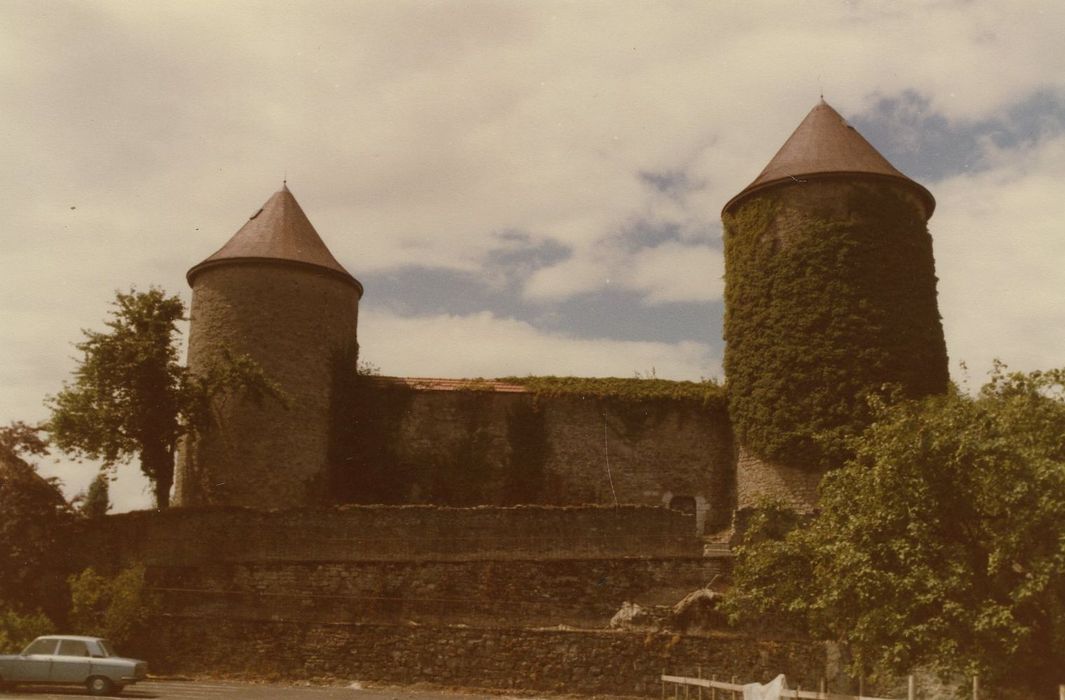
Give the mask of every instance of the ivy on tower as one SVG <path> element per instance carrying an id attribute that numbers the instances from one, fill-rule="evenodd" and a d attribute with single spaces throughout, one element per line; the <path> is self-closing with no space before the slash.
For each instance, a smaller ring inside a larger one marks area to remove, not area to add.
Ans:
<path id="1" fill-rule="evenodd" d="M 946 391 L 949 377 L 944 337 L 938 309 L 932 242 L 926 225 L 936 203 L 929 191 L 897 170 L 823 99 L 808 115 L 757 178 L 725 205 L 723 213 L 726 273 L 724 359 L 730 415 L 740 448 L 762 460 L 811 473 L 839 465 L 846 455 L 844 438 L 867 425 L 869 394 L 900 392 L 902 396 L 915 397 Z"/>

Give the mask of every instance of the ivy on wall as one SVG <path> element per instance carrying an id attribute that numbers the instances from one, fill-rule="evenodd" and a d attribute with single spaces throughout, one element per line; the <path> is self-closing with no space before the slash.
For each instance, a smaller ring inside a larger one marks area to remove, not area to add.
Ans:
<path id="1" fill-rule="evenodd" d="M 676 381 L 645 377 L 623 378 L 608 377 L 600 378 L 546 376 L 502 377 L 496 381 L 520 385 L 530 390 L 534 395 L 553 398 L 567 396 L 602 399 L 633 403 L 663 401 L 695 402 L 709 408 L 724 408 L 726 390 L 714 380 L 692 381 Z"/>
<path id="2" fill-rule="evenodd" d="M 492 436 L 485 428 L 488 396 L 481 389 L 463 392 L 456 392 L 454 398 L 461 406 L 458 412 L 464 417 L 459 439 L 453 444 L 446 446 L 442 445 L 431 457 L 418 476 L 419 483 L 428 484 L 428 502 L 440 505 L 463 507 L 492 504 L 498 474 L 493 474 L 493 464 L 490 457 Z"/>
<path id="3" fill-rule="evenodd" d="M 647 377 L 619 378 L 615 377 L 595 378 L 547 376 L 503 377 L 499 381 L 524 386 L 538 398 L 556 398 L 571 397 L 598 402 L 602 415 L 617 417 L 622 422 L 624 435 L 635 436 L 653 427 L 656 421 L 679 406 L 695 408 L 704 413 L 724 413 L 726 406 L 725 388 L 713 379 L 698 381 L 676 381 Z"/>
<path id="4" fill-rule="evenodd" d="M 498 425 L 500 400 L 494 393 L 495 382 L 474 379 L 460 391 L 448 392 L 448 402 L 457 402 L 453 413 L 464 418 L 455 424 L 453 434 L 429 454 L 401 449 L 406 418 L 420 389 L 405 383 L 384 381 L 359 373 L 350 357 L 337 360 L 333 394 L 330 470 L 319 492 L 325 502 L 375 504 L 430 503 L 453 506 L 567 503 L 575 495 L 563 493 L 558 477 L 546 469 L 552 451 L 541 398 L 576 397 L 597 402 L 604 416 L 621 420 L 623 436 L 638 436 L 679 404 L 699 409 L 696 414 L 725 412 L 724 388 L 714 382 L 678 382 L 656 379 L 538 377 L 510 378 L 495 381 L 525 385 L 529 394 L 505 394 L 505 426 Z"/>
<path id="5" fill-rule="evenodd" d="M 507 415 L 507 438 L 510 450 L 510 456 L 502 486 L 502 500 L 504 505 L 550 502 L 559 495 L 550 492 L 546 467 L 550 447 L 542 408 L 533 401 L 516 404 Z"/>
<path id="6" fill-rule="evenodd" d="M 410 491 L 415 481 L 414 466 L 403 463 L 392 449 L 404 416 L 415 394 L 409 388 L 400 386 L 380 386 L 356 369 L 355 357 L 340 357 L 335 362 L 331 416 L 329 487 L 323 500 L 336 503 L 399 504 L 409 502 Z"/>
<path id="7" fill-rule="evenodd" d="M 542 413 L 530 400 L 511 409 L 506 418 L 510 460 L 502 464 L 492 457 L 492 433 L 484 427 L 491 413 L 490 383 L 472 381 L 466 390 L 452 394 L 450 399 L 461 403 L 458 413 L 466 417 L 457 439 L 417 461 L 402 458 L 399 449 L 404 421 L 418 390 L 405 384 L 382 382 L 357 370 L 353 358 L 343 357 L 336 360 L 332 413 L 330 467 L 325 502 L 397 505 L 425 501 L 440 505 L 459 507 L 490 504 L 538 503 L 544 495 L 546 458 L 549 450 Z"/>
<path id="8" fill-rule="evenodd" d="M 806 202 L 800 214 L 785 187 L 751 199 L 725 220 L 725 369 L 730 417 L 739 442 L 765 459 L 807 468 L 824 469 L 840 464 L 846 455 L 845 437 L 859 431 L 870 419 L 867 403 L 869 393 L 899 391 L 907 398 L 946 391 L 948 380 L 946 349 L 937 304 L 932 242 L 924 219 L 912 201 L 894 188 L 855 182 L 846 188 L 846 207 Z"/>

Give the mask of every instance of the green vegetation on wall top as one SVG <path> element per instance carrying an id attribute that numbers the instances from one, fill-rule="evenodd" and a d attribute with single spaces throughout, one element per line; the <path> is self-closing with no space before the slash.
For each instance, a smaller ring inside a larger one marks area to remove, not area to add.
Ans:
<path id="1" fill-rule="evenodd" d="M 676 381 L 654 378 L 618 378 L 612 377 L 598 378 L 544 376 L 500 377 L 497 381 L 523 386 L 539 397 L 551 397 L 576 396 L 585 398 L 616 399 L 633 402 L 681 401 L 698 403 L 707 408 L 724 408 L 725 388 L 713 380 L 693 381 Z"/>

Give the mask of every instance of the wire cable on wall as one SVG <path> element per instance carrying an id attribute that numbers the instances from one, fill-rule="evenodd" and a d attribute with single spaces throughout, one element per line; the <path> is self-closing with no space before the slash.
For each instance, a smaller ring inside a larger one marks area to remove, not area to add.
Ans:
<path id="1" fill-rule="evenodd" d="M 612 472 L 610 464 L 608 437 L 608 427 L 605 409 L 602 414 L 603 418 L 604 436 L 604 449 L 607 474 L 610 487 L 615 508 L 619 507 L 619 504 L 612 477 Z"/>

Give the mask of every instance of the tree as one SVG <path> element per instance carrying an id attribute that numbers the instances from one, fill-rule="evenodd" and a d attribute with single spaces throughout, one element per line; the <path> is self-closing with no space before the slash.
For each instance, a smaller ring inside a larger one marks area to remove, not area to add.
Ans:
<path id="1" fill-rule="evenodd" d="M 74 499 L 80 513 L 84 516 L 90 518 L 104 517 L 110 509 L 109 488 L 109 478 L 107 473 L 101 471 L 90 484 L 87 490 Z"/>
<path id="2" fill-rule="evenodd" d="M 45 479 L 39 475 L 33 465 L 23 459 L 23 455 L 43 454 L 46 444 L 36 436 L 36 430 L 19 422 L 0 430 L 0 614 L 3 618 L 1 626 L 10 637 L 12 626 L 26 614 L 36 620 L 36 611 L 43 609 L 53 619 L 62 618 L 66 611 L 66 594 L 62 562 L 66 544 L 59 533 L 70 522 L 71 512 L 54 479 Z"/>
<path id="3" fill-rule="evenodd" d="M 141 470 L 153 484 L 157 507 L 168 507 L 178 441 L 183 436 L 204 426 L 212 398 L 225 391 L 241 391 L 257 402 L 268 396 L 284 399 L 281 391 L 251 358 L 222 353 L 222 362 L 201 375 L 193 375 L 178 363 L 177 324 L 184 319 L 184 305 L 180 299 L 154 287 L 146 292 L 117 293 L 105 332 L 83 330 L 86 340 L 76 345 L 83 355 L 71 381 L 46 401 L 52 413 L 48 428 L 55 445 L 76 456 L 102 460 L 106 468 L 139 455 Z"/>
<path id="4" fill-rule="evenodd" d="M 724 608 L 732 622 L 770 634 L 798 634 L 811 633 L 819 637 L 826 635 L 811 607 L 812 603 L 808 587 L 813 578 L 813 554 L 803 525 L 804 518 L 783 502 L 763 501 L 753 511 L 745 525 L 743 542 L 736 552 L 736 564 L 733 574 L 733 585 L 724 601 Z"/>
<path id="5" fill-rule="evenodd" d="M 31 426 L 22 421 L 13 421 L 7 426 L 0 428 L 0 445 L 12 452 L 19 455 L 31 455 L 40 456 L 48 453 L 48 442 L 39 436 L 44 429 L 39 426 Z"/>
<path id="6" fill-rule="evenodd" d="M 852 441 L 855 459 L 823 479 L 820 512 L 807 524 L 759 541 L 752 537 L 738 554 L 734 594 L 728 605 L 735 622 L 785 618 L 818 638 L 843 641 L 853 653 L 853 670 L 905 673 L 921 665 L 947 672 L 979 673 L 987 682 L 1022 687 L 1038 696 L 1062 681 L 1065 662 L 1065 371 L 1008 373 L 1000 366 L 975 398 L 957 391 L 919 401 L 874 405 L 875 420 L 862 436 Z M 801 587 L 786 579 L 795 572 L 804 578 Z"/>

